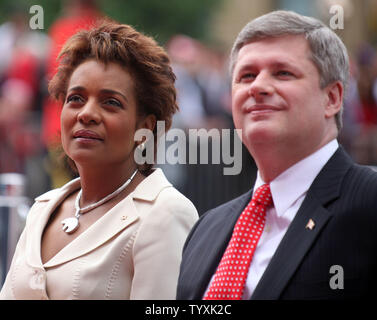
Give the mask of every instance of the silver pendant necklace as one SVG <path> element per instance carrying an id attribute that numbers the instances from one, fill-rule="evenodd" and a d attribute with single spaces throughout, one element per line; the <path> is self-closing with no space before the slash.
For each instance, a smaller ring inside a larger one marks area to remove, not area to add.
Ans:
<path id="1" fill-rule="evenodd" d="M 79 219 L 81 215 L 107 202 L 116 196 L 121 192 L 129 185 L 139 169 L 136 169 L 130 178 L 121 186 L 113 192 L 102 199 L 98 201 L 83 208 L 80 208 L 80 201 L 82 194 L 82 189 L 80 189 L 75 201 L 75 209 L 76 211 L 74 217 L 67 218 L 61 221 L 62 225 L 63 225 L 62 230 L 69 234 L 73 233 L 78 229 L 79 225 Z"/>

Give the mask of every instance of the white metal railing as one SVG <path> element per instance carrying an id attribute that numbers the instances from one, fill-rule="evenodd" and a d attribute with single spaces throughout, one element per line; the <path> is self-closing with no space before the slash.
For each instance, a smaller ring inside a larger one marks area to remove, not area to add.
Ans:
<path id="1" fill-rule="evenodd" d="M 24 196 L 25 190 L 25 176 L 18 173 L 7 173 L 3 174 L 0 174 L 0 288 L 5 278 L 5 277 L 10 265 L 18 239 L 24 227 L 27 214 L 30 208 L 30 202 L 28 198 Z"/>

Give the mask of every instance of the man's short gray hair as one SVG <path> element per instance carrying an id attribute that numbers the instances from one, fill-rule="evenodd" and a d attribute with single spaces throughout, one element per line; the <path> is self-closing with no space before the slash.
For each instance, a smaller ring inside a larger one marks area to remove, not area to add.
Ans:
<path id="1" fill-rule="evenodd" d="M 320 21 L 314 18 L 301 15 L 291 11 L 286 11 L 281 10 L 268 13 L 249 22 L 240 32 L 232 48 L 230 58 L 230 73 L 233 74 L 239 51 L 245 44 L 267 38 L 288 35 L 304 35 L 308 42 L 312 54 L 311 58 L 318 69 L 320 77 L 320 87 L 323 89 L 328 85 L 336 81 L 341 81 L 345 90 L 347 86 L 349 71 L 349 60 L 346 48 L 342 41 L 333 31 Z M 340 111 L 335 118 L 338 130 L 342 128 L 342 119 L 343 105 Z"/>

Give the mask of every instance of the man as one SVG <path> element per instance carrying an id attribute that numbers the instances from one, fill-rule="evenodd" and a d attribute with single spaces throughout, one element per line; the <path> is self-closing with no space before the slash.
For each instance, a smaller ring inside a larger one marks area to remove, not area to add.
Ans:
<path id="1" fill-rule="evenodd" d="M 377 214 L 377 174 L 370 169 L 356 165 L 338 143 L 336 139 L 342 124 L 341 117 L 344 92 L 348 75 L 348 56 L 342 41 L 320 21 L 288 11 L 275 11 L 251 21 L 240 33 L 234 44 L 231 55 L 232 93 L 232 110 L 235 127 L 242 130 L 242 140 L 257 164 L 258 171 L 253 190 L 204 214 L 192 230 L 185 244 L 177 292 L 177 299 L 338 299 L 370 297 L 377 286 Z M 272 197 L 263 204 L 252 195 L 263 186 L 262 196 Z M 259 225 L 243 220 L 255 208 Z M 247 242 L 252 243 L 247 252 L 239 249 Z M 244 233 L 242 224 L 252 230 Z"/>

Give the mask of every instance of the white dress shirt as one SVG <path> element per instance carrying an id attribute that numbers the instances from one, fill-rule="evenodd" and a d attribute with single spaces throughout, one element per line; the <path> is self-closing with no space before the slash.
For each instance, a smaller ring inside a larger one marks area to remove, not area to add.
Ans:
<path id="1" fill-rule="evenodd" d="M 314 180 L 321 170 L 338 148 L 338 142 L 334 139 L 317 151 L 290 167 L 269 183 L 274 205 L 267 210 L 265 227 L 254 254 L 249 270 L 243 295 L 243 299 L 250 299 L 250 298 L 289 226 L 305 198 L 307 192 Z M 259 187 L 265 183 L 260 176 L 258 170 L 254 191 Z"/>

